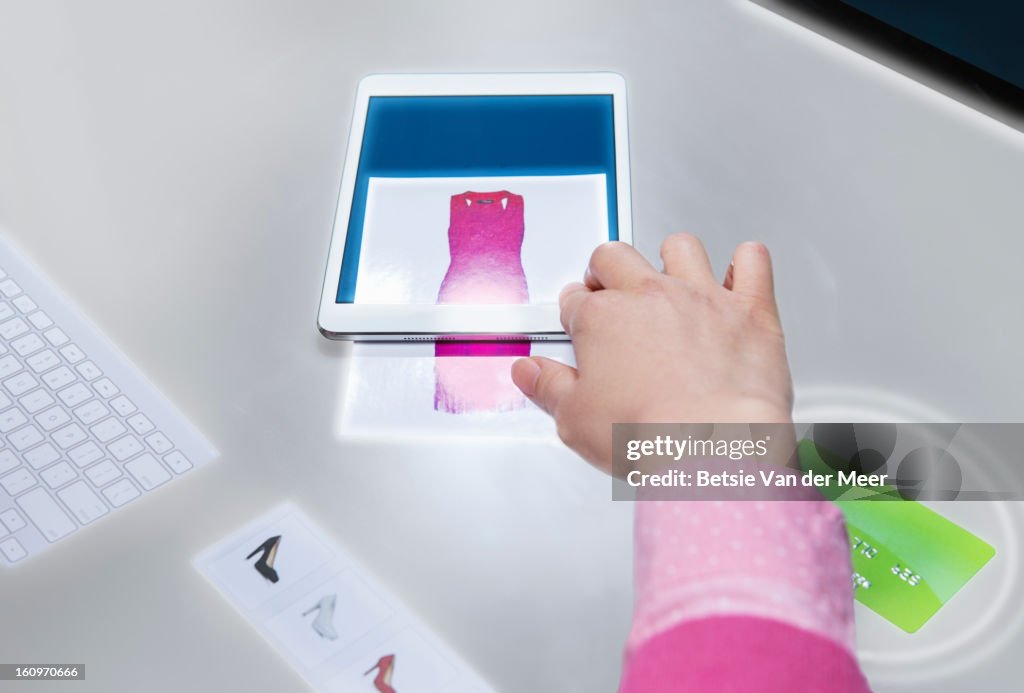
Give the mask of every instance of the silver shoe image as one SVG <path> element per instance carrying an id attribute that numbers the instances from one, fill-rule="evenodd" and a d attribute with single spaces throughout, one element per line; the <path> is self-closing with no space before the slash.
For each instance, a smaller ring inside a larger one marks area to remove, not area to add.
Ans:
<path id="1" fill-rule="evenodd" d="M 314 611 L 319 610 L 317 615 L 312 623 L 312 627 L 321 637 L 332 641 L 337 639 L 338 635 L 334 627 L 333 623 L 336 601 L 336 594 L 332 594 L 321 597 L 320 601 L 301 615 L 306 616 Z"/>

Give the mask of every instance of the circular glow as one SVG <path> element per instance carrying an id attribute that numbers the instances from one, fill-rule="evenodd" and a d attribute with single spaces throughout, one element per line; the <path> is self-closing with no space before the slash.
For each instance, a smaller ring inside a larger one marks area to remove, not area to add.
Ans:
<path id="1" fill-rule="evenodd" d="M 944 634 L 940 642 L 925 643 L 915 639 L 919 634 L 898 634 L 881 642 L 875 637 L 870 646 L 858 649 L 858 657 L 870 672 L 875 683 L 932 679 L 967 670 L 1006 645 L 1024 622 L 1024 603 L 1012 596 L 1019 577 L 1018 527 L 1024 520 L 1024 516 L 1014 501 L 988 501 L 983 504 L 997 522 L 1001 536 L 992 539 L 998 547 L 997 555 L 985 569 L 999 569 L 998 583 L 984 609 L 972 617 L 968 627 Z M 802 422 L 932 423 L 953 421 L 948 415 L 939 410 L 908 397 L 880 389 L 837 384 L 800 389 L 794 411 L 794 421 Z M 1003 463 L 985 448 L 984 442 L 972 437 L 965 441 L 973 459 L 988 462 L 972 470 L 985 484 L 985 488 L 1000 488 L 998 478 Z M 922 630 L 933 637 L 926 624 Z"/>

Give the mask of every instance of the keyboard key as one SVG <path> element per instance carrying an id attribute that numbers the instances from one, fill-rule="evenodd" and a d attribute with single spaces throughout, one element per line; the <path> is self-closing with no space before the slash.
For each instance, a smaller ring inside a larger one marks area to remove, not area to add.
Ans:
<path id="1" fill-rule="evenodd" d="M 43 434 L 34 426 L 30 424 L 13 432 L 8 435 L 8 441 L 12 447 L 20 452 L 25 450 L 44 440 Z"/>
<path id="2" fill-rule="evenodd" d="M 118 397 L 117 397 L 110 402 L 111 407 L 121 416 L 126 416 L 137 410 L 133 402 L 123 395 Z"/>
<path id="3" fill-rule="evenodd" d="M 45 390 L 41 388 L 21 397 L 19 401 L 26 411 L 30 414 L 35 414 L 55 402 L 54 398 Z"/>
<path id="4" fill-rule="evenodd" d="M 37 308 L 36 302 L 24 294 L 22 294 L 12 301 L 11 301 L 17 309 L 25 313 L 31 312 Z"/>
<path id="5" fill-rule="evenodd" d="M 20 465 L 19 458 L 11 450 L 5 449 L 0 451 L 0 474 L 3 474 L 12 469 Z"/>
<path id="6" fill-rule="evenodd" d="M 58 492 L 58 496 L 82 525 L 86 525 L 108 513 L 109 511 L 105 503 L 83 482 L 79 481 Z"/>
<path id="7" fill-rule="evenodd" d="M 111 417 L 89 428 L 93 434 L 102 444 L 110 441 L 126 432 L 127 428 L 117 418 Z"/>
<path id="8" fill-rule="evenodd" d="M 49 432 L 63 425 L 71 420 L 70 416 L 61 406 L 54 406 L 46 410 L 35 416 L 35 419 L 43 430 Z"/>
<path id="9" fill-rule="evenodd" d="M 65 366 L 53 370 L 41 376 L 44 382 L 53 390 L 57 390 L 73 382 L 78 378 Z"/>
<path id="10" fill-rule="evenodd" d="M 0 290 L 6 297 L 10 298 L 22 292 L 21 288 L 17 283 L 10 279 L 0 282 Z"/>
<path id="11" fill-rule="evenodd" d="M 179 475 L 184 473 L 193 467 L 192 463 L 186 458 L 184 454 L 179 451 L 175 451 L 163 457 L 165 463 L 170 467 L 172 471 Z"/>
<path id="12" fill-rule="evenodd" d="M 6 433 L 28 422 L 27 417 L 17 408 L 12 408 L 0 413 L 0 433 Z"/>
<path id="13" fill-rule="evenodd" d="M 74 479 L 78 476 L 77 472 L 66 462 L 62 461 L 42 471 L 39 475 L 49 487 L 55 489 Z"/>
<path id="14" fill-rule="evenodd" d="M 0 378 L 16 373 L 22 370 L 22 366 L 19 360 L 12 355 L 8 355 L 0 358 Z"/>
<path id="15" fill-rule="evenodd" d="M 100 400 L 94 400 L 73 410 L 76 415 L 84 424 L 89 425 L 96 422 L 110 414 L 109 410 Z"/>
<path id="16" fill-rule="evenodd" d="M 34 310 L 38 307 L 33 300 L 28 296 L 23 294 L 14 299 L 10 302 L 23 313 L 27 313 Z"/>
<path id="17" fill-rule="evenodd" d="M 50 542 L 55 542 L 78 529 L 72 519 L 65 513 L 51 496 L 43 488 L 38 488 L 17 498 L 16 502 L 25 514 Z"/>
<path id="18" fill-rule="evenodd" d="M 37 387 L 39 383 L 30 373 L 24 371 L 2 382 L 6 388 L 15 398 Z"/>
<path id="19" fill-rule="evenodd" d="M 175 447 L 168 438 L 161 432 L 157 432 L 145 438 L 146 442 L 159 454 L 165 453 L 173 449 Z"/>
<path id="20" fill-rule="evenodd" d="M 47 349 L 26 359 L 26 362 L 35 373 L 42 373 L 61 364 L 60 358 L 51 349 Z M 32 335 L 34 337 L 38 340 L 38 336 Z M 40 339 L 39 344 L 43 345 Z"/>
<path id="21" fill-rule="evenodd" d="M 121 471 L 114 463 L 109 460 L 105 460 L 85 470 L 85 475 L 95 486 L 101 487 L 121 476 Z"/>
<path id="22" fill-rule="evenodd" d="M 20 355 L 24 357 L 34 353 L 45 346 L 44 342 L 35 333 L 30 333 L 11 342 L 11 347 Z"/>
<path id="23" fill-rule="evenodd" d="M 81 383 L 76 383 L 61 390 L 57 393 L 62 402 L 69 407 L 74 407 L 92 398 L 92 392 L 88 387 Z"/>
<path id="24" fill-rule="evenodd" d="M 0 550 L 9 562 L 14 563 L 25 557 L 27 553 L 21 544 L 13 537 L 0 542 Z"/>
<path id="25" fill-rule="evenodd" d="M 44 443 L 24 453 L 23 456 L 26 462 L 34 469 L 40 469 L 60 458 L 60 455 L 54 447 L 48 443 Z"/>
<path id="26" fill-rule="evenodd" d="M 144 490 L 148 491 L 168 481 L 172 477 L 161 464 L 150 454 L 145 454 L 125 464 L 124 468 L 137 480 Z"/>
<path id="27" fill-rule="evenodd" d="M 121 438 L 108 445 L 107 448 L 118 461 L 124 461 L 144 450 L 143 446 L 137 439 L 130 435 Z"/>
<path id="28" fill-rule="evenodd" d="M 91 361 L 85 361 L 74 367 L 85 380 L 90 381 L 94 380 L 102 375 L 102 371 Z"/>
<path id="29" fill-rule="evenodd" d="M 0 477 L 0 484 L 10 496 L 16 495 L 36 485 L 36 480 L 34 475 L 29 472 L 26 468 L 22 467 L 3 477 Z"/>
<path id="30" fill-rule="evenodd" d="M 60 352 L 69 363 L 74 364 L 79 362 L 85 358 L 85 355 L 77 345 L 73 344 L 70 344 L 61 348 Z"/>
<path id="31" fill-rule="evenodd" d="M 40 311 L 32 314 L 28 316 L 28 320 L 32 323 L 35 328 L 41 330 L 53 326 L 53 321 L 46 314 Z"/>
<path id="32" fill-rule="evenodd" d="M 140 491 L 127 479 L 123 479 L 103 489 L 102 493 L 114 508 L 122 506 L 141 495 Z"/>
<path id="33" fill-rule="evenodd" d="M 67 449 L 88 438 L 84 430 L 76 424 L 73 423 L 58 430 L 51 434 L 55 442 L 63 449 Z"/>
<path id="34" fill-rule="evenodd" d="M 5 301 L 0 301 L 0 321 L 3 321 L 15 315 L 14 311 Z"/>
<path id="35" fill-rule="evenodd" d="M 70 341 L 67 335 L 60 329 L 56 327 L 44 332 L 44 337 L 54 346 L 61 346 Z"/>
<path id="36" fill-rule="evenodd" d="M 11 533 L 16 532 L 25 527 L 26 523 L 16 509 L 11 508 L 0 514 L 0 521 Z"/>
<path id="37" fill-rule="evenodd" d="M 112 397 L 120 392 L 119 388 L 108 378 L 103 378 L 93 383 L 93 387 L 99 394 L 105 398 L 109 398 Z"/>
<path id="38" fill-rule="evenodd" d="M 9 341 L 18 337 L 30 331 L 30 327 L 21 317 L 16 317 L 0 324 L 0 336 Z"/>
<path id="39" fill-rule="evenodd" d="M 135 432 L 141 435 L 148 433 L 156 429 L 154 425 L 145 415 L 140 413 L 128 418 L 127 422 Z"/>
<path id="40" fill-rule="evenodd" d="M 66 454 L 80 469 L 103 457 L 103 452 L 94 442 L 90 441 L 68 451 Z"/>
<path id="41" fill-rule="evenodd" d="M 33 310 L 37 307 L 34 301 L 26 295 L 22 295 L 12 300 L 12 304 L 23 313 L 27 313 Z"/>
<path id="42" fill-rule="evenodd" d="M 0 390 L 0 410 L 2 410 L 13 404 L 13 400 L 8 397 Z"/>

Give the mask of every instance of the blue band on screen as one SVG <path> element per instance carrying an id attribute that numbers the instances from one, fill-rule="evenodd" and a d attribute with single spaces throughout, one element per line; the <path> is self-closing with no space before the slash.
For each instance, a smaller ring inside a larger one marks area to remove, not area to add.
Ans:
<path id="1" fill-rule="evenodd" d="M 472 96 L 370 97 L 345 245 L 336 302 L 353 303 L 356 284 L 369 178 L 374 177 L 530 176 L 547 175 L 606 174 L 609 240 L 618 240 L 613 101 L 612 95 L 546 95 L 542 96 Z"/>

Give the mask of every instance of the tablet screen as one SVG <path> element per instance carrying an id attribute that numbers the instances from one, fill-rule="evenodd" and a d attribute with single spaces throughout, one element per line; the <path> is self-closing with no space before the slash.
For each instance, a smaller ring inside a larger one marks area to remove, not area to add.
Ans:
<path id="1" fill-rule="evenodd" d="M 369 101 L 336 299 L 338 303 L 375 304 L 532 304 L 555 303 L 560 289 L 568 282 L 580 280 L 592 250 L 603 241 L 618 239 L 613 96 L 601 94 L 580 95 L 476 96 L 372 96 Z"/>

